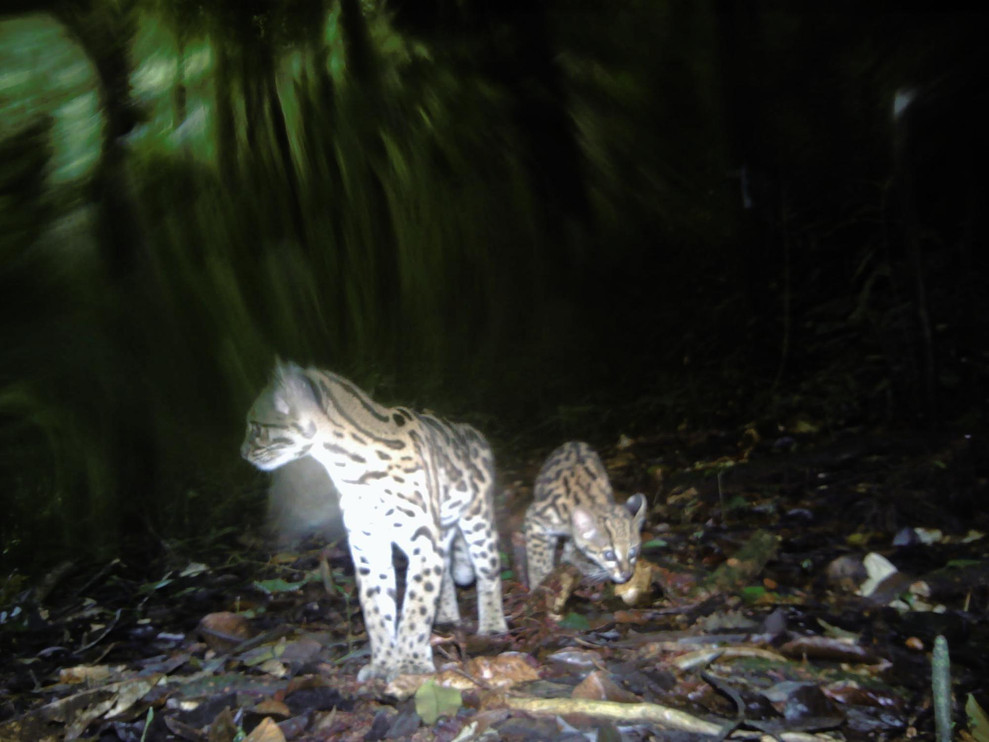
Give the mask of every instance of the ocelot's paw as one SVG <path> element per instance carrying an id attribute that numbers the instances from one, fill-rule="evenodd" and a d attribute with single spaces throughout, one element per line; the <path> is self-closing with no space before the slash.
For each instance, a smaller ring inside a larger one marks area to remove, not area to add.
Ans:
<path id="1" fill-rule="evenodd" d="M 478 627 L 478 634 L 482 635 L 486 635 L 507 633 L 509 630 L 507 623 L 503 615 L 500 614 L 488 620 Z"/>
<path id="2" fill-rule="evenodd" d="M 436 670 L 434 662 L 430 659 L 425 661 L 421 660 L 405 660 L 399 663 L 396 675 L 403 674 L 434 674 Z"/>
<path id="3" fill-rule="evenodd" d="M 368 664 L 360 669 L 357 676 L 358 682 L 365 682 L 377 679 L 389 680 L 397 674 L 393 668 L 388 668 L 380 665 Z"/>
<path id="4" fill-rule="evenodd" d="M 444 608 L 442 605 L 438 608 L 435 620 L 435 624 L 454 624 L 459 623 L 460 619 L 459 609 L 455 608 L 454 609 Z"/>
<path id="5" fill-rule="evenodd" d="M 411 674 L 435 674 L 435 666 L 432 660 L 422 661 L 404 660 L 395 665 L 387 666 L 371 664 L 364 666 L 358 673 L 357 678 L 359 682 L 365 682 L 377 679 L 381 679 L 390 682 L 400 675 Z"/>

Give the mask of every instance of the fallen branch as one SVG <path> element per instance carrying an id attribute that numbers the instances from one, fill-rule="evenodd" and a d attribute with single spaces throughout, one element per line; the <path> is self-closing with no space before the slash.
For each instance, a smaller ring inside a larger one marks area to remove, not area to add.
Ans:
<path id="1" fill-rule="evenodd" d="M 709 735 L 720 735 L 724 729 L 733 726 L 735 722 L 727 721 L 723 724 L 711 722 L 682 711 L 651 703 L 622 703 L 610 701 L 565 698 L 549 699 L 530 697 L 505 697 L 504 701 L 508 708 L 533 714 L 562 715 L 579 714 L 629 723 L 653 723 L 671 729 Z M 818 742 L 835 739 L 828 735 L 817 735 L 800 732 L 783 732 L 775 738 L 787 742 Z M 774 736 L 766 735 L 760 732 L 739 730 L 731 734 L 731 739 L 759 739 L 772 740 Z"/>

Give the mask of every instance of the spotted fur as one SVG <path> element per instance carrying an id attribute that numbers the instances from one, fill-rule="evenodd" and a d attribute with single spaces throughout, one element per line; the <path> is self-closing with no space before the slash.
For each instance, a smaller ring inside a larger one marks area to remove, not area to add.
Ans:
<path id="1" fill-rule="evenodd" d="M 487 634 L 508 631 L 503 611 L 498 540 L 493 517 L 493 454 L 483 436 L 473 428 L 400 407 L 389 408 L 376 403 L 355 384 L 336 374 L 279 362 L 272 383 L 259 395 L 248 415 L 242 457 L 266 472 L 308 455 L 324 467 L 336 487 L 358 582 L 359 598 L 370 643 L 371 662 L 359 672 L 359 679 L 392 678 L 401 673 L 427 673 L 435 671 L 429 640 L 433 623 L 459 621 L 454 580 L 462 584 L 476 577 L 478 592 L 478 633 Z M 407 556 L 406 586 L 399 613 L 392 543 Z"/>
<path id="2" fill-rule="evenodd" d="M 631 578 L 640 547 L 640 531 L 645 520 L 646 500 L 642 494 L 634 494 L 623 504 L 615 504 L 612 488 L 606 471 L 597 453 L 585 442 L 567 442 L 551 453 L 538 474 L 534 489 L 534 501 L 527 511 L 524 525 L 529 587 L 534 588 L 552 571 L 559 539 L 565 539 L 562 560 L 576 565 L 586 576 L 596 580 L 609 579 L 622 584 Z"/>

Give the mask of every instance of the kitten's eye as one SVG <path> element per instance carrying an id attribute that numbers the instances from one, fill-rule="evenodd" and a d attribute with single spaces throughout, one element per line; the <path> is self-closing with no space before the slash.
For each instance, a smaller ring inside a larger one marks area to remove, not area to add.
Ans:
<path id="1" fill-rule="evenodd" d="M 637 557 L 638 551 L 638 547 L 634 547 L 629 550 L 629 559 L 634 559 Z"/>
<path id="2" fill-rule="evenodd" d="M 616 555 L 614 551 L 609 549 L 603 553 L 603 558 L 607 561 L 616 561 Z"/>

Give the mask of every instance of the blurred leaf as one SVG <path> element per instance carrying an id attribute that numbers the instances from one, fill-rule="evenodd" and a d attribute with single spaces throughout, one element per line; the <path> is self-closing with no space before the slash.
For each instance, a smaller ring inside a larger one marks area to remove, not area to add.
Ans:
<path id="1" fill-rule="evenodd" d="M 974 698 L 972 694 L 968 694 L 965 706 L 965 710 L 968 721 L 969 732 L 977 742 L 989 742 L 989 717 Z"/>
<path id="2" fill-rule="evenodd" d="M 766 588 L 760 585 L 754 585 L 743 588 L 740 593 L 743 600 L 747 603 L 755 603 L 765 596 L 767 592 Z"/>
<path id="3" fill-rule="evenodd" d="M 439 686 L 432 680 L 428 680 L 418 688 L 415 694 L 415 710 L 426 725 L 431 726 L 437 722 L 440 717 L 444 716 L 451 717 L 455 716 L 462 704 L 461 692 L 456 689 Z"/>
<path id="4" fill-rule="evenodd" d="M 154 583 L 144 583 L 138 587 L 138 591 L 144 593 L 150 593 L 158 590 L 171 584 L 175 581 L 171 577 L 166 577 Z"/>
<path id="5" fill-rule="evenodd" d="M 293 592 L 298 590 L 309 581 L 317 581 L 311 578 L 296 582 L 290 582 L 280 578 L 272 579 L 254 582 L 255 587 L 269 594 L 284 592 Z"/>

